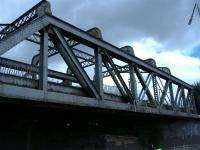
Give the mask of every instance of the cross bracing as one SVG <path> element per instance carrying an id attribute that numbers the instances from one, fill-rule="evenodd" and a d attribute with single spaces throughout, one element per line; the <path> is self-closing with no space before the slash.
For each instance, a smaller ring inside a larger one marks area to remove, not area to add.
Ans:
<path id="1" fill-rule="evenodd" d="M 135 56 L 133 48 L 129 46 L 119 48 L 103 40 L 100 29 L 94 28 L 84 31 L 68 23 L 67 23 L 52 15 L 50 4 L 46 1 L 42 1 L 11 23 L 9 24 L 1 24 L 0 33 L 0 56 L 21 42 L 25 40 L 29 41 L 40 46 L 38 54 L 33 57 L 30 64 L 4 58 L 0 57 L 0 79 L 2 88 L 8 88 L 8 91 L 2 90 L 0 95 L 7 96 L 14 94 L 10 89 L 19 87 L 15 96 L 24 97 L 20 90 L 25 89 L 32 93 L 27 97 L 31 100 L 39 99 L 52 100 L 54 96 L 50 96 L 54 92 L 62 97 L 59 103 L 67 103 L 68 99 L 73 105 L 84 105 L 102 108 L 117 109 L 124 109 L 128 111 L 155 113 L 159 114 L 181 116 L 192 116 L 196 114 L 195 100 L 193 98 L 193 87 L 185 82 L 173 76 L 168 68 L 164 67 L 157 67 L 155 60 L 151 59 L 143 60 Z M 56 55 L 60 55 L 66 64 L 68 68 L 65 73 L 60 72 L 48 69 L 48 58 Z M 113 81 L 115 88 L 119 93 L 119 96 L 104 89 L 104 78 L 109 78 Z M 42 92 L 44 96 L 34 98 L 31 89 L 37 90 L 35 92 Z M 89 68 L 94 72 L 92 77 L 86 69 Z M 60 82 L 55 82 L 49 79 L 54 79 Z M 76 97 L 82 97 L 77 102 Z M 129 77 L 128 80 L 124 78 L 125 75 Z M 58 102 L 59 97 L 54 101 Z M 91 98 L 94 102 L 90 102 Z M 88 97 L 89 101 L 86 100 Z"/>

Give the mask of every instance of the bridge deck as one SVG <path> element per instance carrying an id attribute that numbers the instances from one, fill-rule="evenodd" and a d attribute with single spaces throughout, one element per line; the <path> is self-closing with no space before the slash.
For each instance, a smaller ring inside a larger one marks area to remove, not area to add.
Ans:
<path id="1" fill-rule="evenodd" d="M 77 106 L 81 106 L 89 108 L 105 109 L 109 111 L 114 110 L 112 111 L 116 110 L 128 112 L 141 113 L 148 115 L 159 115 L 168 117 L 171 116 L 173 117 L 188 118 L 200 119 L 199 115 L 186 113 L 182 112 L 176 112 L 168 110 L 160 110 L 156 108 L 152 108 L 144 106 L 140 106 L 134 107 L 132 105 L 123 103 L 121 102 L 116 102 L 117 97 L 113 96 L 107 96 L 108 100 L 98 100 L 94 98 L 85 97 L 81 96 L 62 93 L 51 91 L 43 91 L 35 89 L 28 88 L 11 85 L 1 83 L 0 85 L 0 89 L 1 93 L 0 92 L 1 99 L 6 98 L 11 98 L 16 99 L 19 101 L 32 101 L 49 103 L 56 104 L 68 105 Z M 76 89 L 71 89 L 71 93 L 76 92 Z M 6 101 L 1 101 L 1 103 L 5 102 Z M 68 90 L 66 91 L 69 91 L 69 87 Z"/>

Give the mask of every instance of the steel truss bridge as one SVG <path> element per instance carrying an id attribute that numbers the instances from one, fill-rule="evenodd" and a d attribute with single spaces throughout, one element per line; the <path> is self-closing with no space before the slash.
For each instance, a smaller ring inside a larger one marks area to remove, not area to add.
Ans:
<path id="1" fill-rule="evenodd" d="M 142 60 L 134 55 L 134 49 L 130 46 L 119 48 L 103 40 L 101 32 L 98 28 L 93 28 L 87 31 L 84 31 L 54 16 L 51 11 L 50 4 L 46 1 L 40 2 L 11 23 L 5 24 L 1 24 L 0 33 L 0 54 L 1 56 L 15 46 L 25 40 L 40 46 L 38 54 L 33 57 L 30 64 L 0 57 L 0 97 L 6 98 L 30 101 L 53 103 L 109 110 L 115 110 L 154 115 L 159 115 L 175 117 L 199 118 L 196 109 L 195 101 L 193 97 L 193 87 L 172 75 L 169 68 L 163 67 L 157 67 L 154 59 Z M 48 69 L 48 58 L 56 55 L 60 55 L 68 67 L 65 73 Z M 108 78 L 115 83 L 115 87 L 105 85 L 105 78 Z M 114 92 L 108 89 L 114 89 Z M 87 71 L 89 67 L 91 71 Z M 123 76 L 128 76 L 128 79 Z"/>

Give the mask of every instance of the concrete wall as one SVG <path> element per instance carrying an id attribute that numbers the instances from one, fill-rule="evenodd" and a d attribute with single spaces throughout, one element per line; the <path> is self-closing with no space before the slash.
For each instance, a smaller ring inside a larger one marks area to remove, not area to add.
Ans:
<path id="1" fill-rule="evenodd" d="M 4 105 L 0 104 L 0 113 L 1 117 L 0 122 L 0 149 L 5 150 L 68 150 L 66 149 L 75 150 L 130 150 L 134 149 L 139 150 L 150 150 L 152 145 L 171 150 L 175 148 L 178 150 L 181 149 L 191 150 L 199 149 L 200 141 L 200 121 L 182 120 L 177 120 L 173 118 L 165 118 L 152 116 L 148 116 L 140 114 L 134 115 L 121 112 L 110 112 L 88 108 L 78 108 L 74 109 L 74 107 L 66 105 L 48 105 L 45 103 L 38 104 L 29 102 L 24 104 L 23 102 L 16 101 L 14 106 L 14 100 L 6 100 Z"/>
<path id="2" fill-rule="evenodd" d="M 69 150 L 67 149 L 74 150 L 80 150 L 78 149 L 85 150 L 130 150 L 135 149 L 140 150 L 141 146 L 138 143 L 138 139 L 135 137 L 114 135 L 106 134 L 102 132 L 95 127 L 91 125 L 90 126 L 86 126 L 72 125 L 66 122 L 57 122 L 49 121 L 28 120 L 13 119 L 9 120 L 1 120 L 0 129 L 0 149 L 5 150 Z"/>
<path id="3" fill-rule="evenodd" d="M 164 128 L 164 138 L 163 147 L 165 147 L 165 149 L 182 149 L 191 150 L 200 149 L 200 121 L 182 120 L 175 120 L 171 122 L 169 122 L 167 123 Z"/>

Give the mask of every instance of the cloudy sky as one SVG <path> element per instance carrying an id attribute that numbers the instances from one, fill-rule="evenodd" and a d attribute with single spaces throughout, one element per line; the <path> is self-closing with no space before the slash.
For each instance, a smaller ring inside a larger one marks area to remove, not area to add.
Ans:
<path id="1" fill-rule="evenodd" d="M 179 78 L 184 80 L 189 83 L 193 83 L 200 79 L 200 19 L 196 10 L 193 20 L 192 25 L 188 26 L 188 22 L 194 5 L 199 0 L 50 0 L 53 14 L 58 17 L 72 24 L 85 30 L 95 27 L 100 28 L 103 34 L 103 39 L 119 47 L 130 45 L 134 48 L 136 56 L 137 56 L 143 59 L 152 58 L 156 60 L 158 66 L 165 66 L 170 68 L 173 75 L 177 76 Z M 2 23 L 10 22 L 32 6 L 39 2 L 39 0 L 1 0 L 0 11 L 1 16 L 0 21 Z M 25 55 L 21 54 L 15 57 L 28 57 Z"/>

